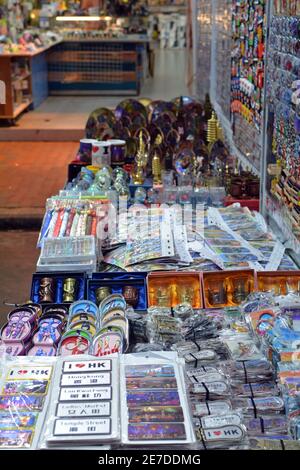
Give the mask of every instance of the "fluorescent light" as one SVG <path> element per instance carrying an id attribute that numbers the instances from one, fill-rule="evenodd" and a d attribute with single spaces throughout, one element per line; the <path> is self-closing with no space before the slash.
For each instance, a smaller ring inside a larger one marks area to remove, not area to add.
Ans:
<path id="1" fill-rule="evenodd" d="M 99 16 L 58 16 L 57 18 L 56 16 L 56 21 L 62 21 L 60 22 L 69 21 L 99 21 L 103 18 Z"/>

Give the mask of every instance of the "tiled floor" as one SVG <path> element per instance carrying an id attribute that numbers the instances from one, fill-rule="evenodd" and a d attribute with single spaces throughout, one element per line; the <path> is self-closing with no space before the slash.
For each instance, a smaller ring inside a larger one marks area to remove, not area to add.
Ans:
<path id="1" fill-rule="evenodd" d="M 35 208 L 44 208 L 45 202 L 48 197 L 57 193 L 59 189 L 63 188 L 67 175 L 67 165 L 74 158 L 79 145 L 75 142 L 65 142 L 58 143 L 50 142 L 0 142 L 0 211 L 8 211 L 21 209 L 30 211 Z"/>
<path id="2" fill-rule="evenodd" d="M 11 303 L 23 303 L 29 300 L 30 296 L 31 280 L 32 273 L 35 272 L 36 261 L 38 256 L 38 251 L 36 247 L 38 236 L 38 232 L 17 231 L 0 231 L 0 258 L 1 262 L 0 267 L 0 327 L 2 326 L 8 313 L 13 307 L 4 305 L 4 302 Z"/>

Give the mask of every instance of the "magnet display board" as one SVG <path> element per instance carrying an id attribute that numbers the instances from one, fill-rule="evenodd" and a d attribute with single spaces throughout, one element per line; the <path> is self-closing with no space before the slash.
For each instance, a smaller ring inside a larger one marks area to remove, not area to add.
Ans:
<path id="1" fill-rule="evenodd" d="M 268 221 L 278 227 L 278 233 L 281 233 L 287 247 L 300 255 L 300 216 L 299 205 L 300 199 L 299 192 L 300 164 L 300 57 L 299 43 L 300 27 L 300 2 L 296 0 L 288 2 L 284 0 L 274 0 L 271 6 L 269 36 L 267 55 L 266 95 L 265 144 L 263 177 L 261 196 L 261 208 Z"/>

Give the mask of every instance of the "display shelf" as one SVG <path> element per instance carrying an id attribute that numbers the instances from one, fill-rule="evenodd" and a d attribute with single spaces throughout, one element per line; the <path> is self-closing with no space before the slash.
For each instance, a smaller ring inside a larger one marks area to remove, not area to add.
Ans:
<path id="1" fill-rule="evenodd" d="M 141 85 L 141 75 L 139 71 L 140 58 L 143 53 L 140 41 L 125 42 L 119 41 L 105 41 L 101 40 L 97 41 L 71 41 L 67 40 L 51 49 L 47 54 L 49 87 L 49 93 L 53 95 L 74 94 L 96 94 L 100 95 L 105 94 L 117 94 L 138 95 Z"/>
<path id="2" fill-rule="evenodd" d="M 12 83 L 17 83 L 21 81 L 25 80 L 30 77 L 31 77 L 31 73 L 29 72 L 23 76 L 17 77 L 13 77 L 12 75 Z"/>
<path id="3" fill-rule="evenodd" d="M 193 24 L 193 64 L 195 81 L 194 82 L 194 92 L 198 98 L 204 100 L 206 94 L 210 93 L 211 63 L 211 54 L 213 15 L 214 2 L 210 0 L 192 0 Z"/>
<path id="4" fill-rule="evenodd" d="M 300 155 L 300 136 L 296 128 L 296 107 L 292 102 L 293 85 L 298 79 L 300 60 L 292 44 L 297 42 L 297 32 L 300 26 L 300 17 L 290 3 L 271 2 L 269 18 L 269 39 L 267 47 L 266 82 L 266 103 L 265 107 L 263 171 L 261 190 L 261 211 L 270 224 L 274 226 L 277 235 L 292 252 L 292 257 L 299 266 L 300 258 L 300 240 L 298 215 L 299 205 L 299 191 L 298 186 L 299 176 L 298 163 Z M 274 171 L 269 171 L 272 167 Z"/>
<path id="5" fill-rule="evenodd" d="M 29 99 L 24 102 L 20 104 L 19 104 L 15 107 L 14 108 L 13 116 L 10 117 L 15 118 L 25 110 L 32 104 L 32 100 Z"/>
<path id="6" fill-rule="evenodd" d="M 6 99 L 5 104 L 0 104 L 0 119 L 10 119 L 14 120 L 16 118 L 31 105 L 33 101 L 32 94 L 32 76 L 30 66 L 30 59 L 27 57 L 22 57 L 18 58 L 12 57 L 0 56 L 0 78 L 6 85 Z M 25 70 L 25 75 L 21 77 L 16 78 L 16 75 L 12 75 L 14 68 L 15 72 L 21 69 Z M 21 88 L 21 83 L 26 80 L 26 89 Z"/>
<path id="7" fill-rule="evenodd" d="M 212 103 L 216 112 L 221 125 L 223 129 L 225 141 L 232 155 L 236 157 L 239 161 L 244 169 L 248 169 L 254 174 L 258 176 L 260 175 L 260 171 L 249 158 L 240 151 L 235 142 L 233 138 L 233 133 L 230 120 L 225 116 L 221 107 L 216 101 L 212 100 Z"/>
<path id="8" fill-rule="evenodd" d="M 184 3 L 183 5 L 167 5 L 163 6 L 163 5 L 154 6 L 149 6 L 148 8 L 149 12 L 154 14 L 167 13 L 186 13 L 187 11 L 187 7 Z"/>

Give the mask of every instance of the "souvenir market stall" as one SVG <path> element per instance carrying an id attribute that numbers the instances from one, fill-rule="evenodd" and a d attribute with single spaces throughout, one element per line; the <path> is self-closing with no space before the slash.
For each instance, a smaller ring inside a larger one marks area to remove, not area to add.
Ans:
<path id="1" fill-rule="evenodd" d="M 258 195 L 258 181 L 256 176 L 244 170 L 223 142 L 222 130 L 208 99 L 205 104 L 188 97 L 177 97 L 172 102 L 125 99 L 113 110 L 98 108 L 87 118 L 86 137 L 80 141 L 77 154 L 69 165 L 65 187 L 48 199 L 38 242 L 40 256 L 28 287 L 29 302 L 8 310 L 7 321 L 1 330 L 0 409 L 1 448 L 36 449 L 159 449 L 163 450 L 248 449 L 299 449 L 299 352 L 300 270 L 259 212 L 250 210 Z M 237 203 L 225 207 L 226 197 L 234 199 L 238 186 L 243 204 Z"/>

